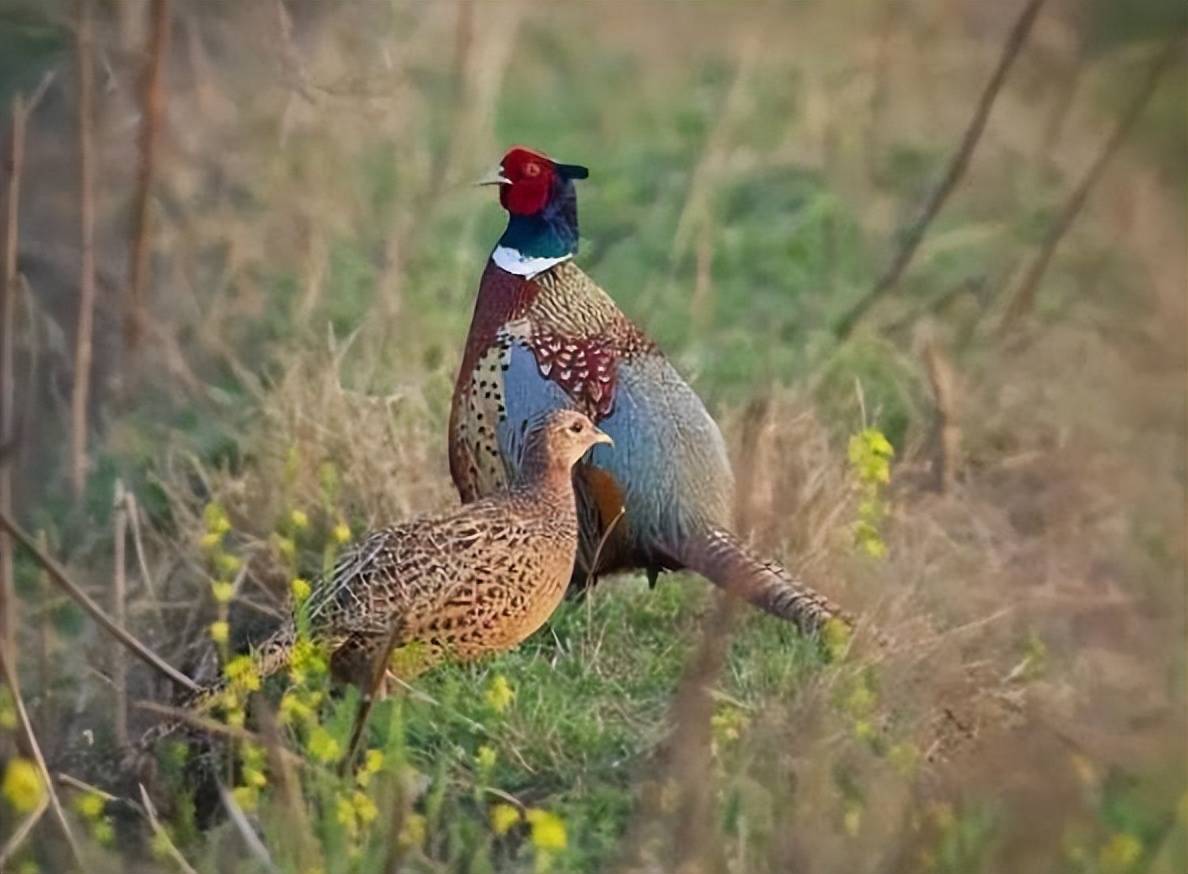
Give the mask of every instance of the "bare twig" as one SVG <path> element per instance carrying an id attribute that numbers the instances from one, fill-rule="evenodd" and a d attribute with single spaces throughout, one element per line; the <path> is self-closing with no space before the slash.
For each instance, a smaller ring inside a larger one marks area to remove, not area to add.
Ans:
<path id="1" fill-rule="evenodd" d="M 20 95 L 13 100 L 10 148 L 6 169 L 7 197 L 2 270 L 0 274 L 0 447 L 0 509 L 9 510 L 11 505 L 11 459 L 16 446 L 12 445 L 14 404 L 14 357 L 13 352 L 18 239 L 19 235 L 19 204 L 27 114 Z M 15 613 L 16 604 L 13 580 L 12 548 L 7 535 L 0 532 L 0 647 L 12 653 L 12 633 L 17 624 Z"/>
<path id="2" fill-rule="evenodd" d="M 288 750 L 283 745 L 275 712 L 258 698 L 254 710 L 264 742 L 269 768 L 274 777 L 288 817 L 287 825 L 292 831 L 294 838 L 293 846 L 288 849 L 290 861 L 301 862 L 306 866 L 323 864 L 321 845 L 314 839 L 307 812 L 301 793 L 301 783 Z"/>
<path id="3" fill-rule="evenodd" d="M 40 800 L 34 810 L 27 815 L 13 832 L 0 851 L 0 871 L 7 870 L 7 866 L 14 854 L 18 851 L 50 805 L 48 792 Z"/>
<path id="4" fill-rule="evenodd" d="M 957 423 L 955 379 L 951 362 L 930 329 L 924 329 L 921 351 L 933 395 L 935 408 L 934 437 L 934 460 L 935 488 L 942 493 L 949 492 L 956 479 L 956 473 L 960 463 L 960 430 Z"/>
<path id="5" fill-rule="evenodd" d="M 114 622 L 124 628 L 127 624 L 126 607 L 126 578 L 125 569 L 127 526 L 127 507 L 123 482 L 117 479 L 115 484 L 114 505 L 114 560 L 112 602 Z M 114 732 L 120 748 L 126 748 L 129 742 L 127 701 L 127 665 L 126 654 L 123 648 L 115 648 L 113 653 L 112 678 L 115 694 Z"/>
<path id="6" fill-rule="evenodd" d="M 155 701 L 142 700 L 133 702 L 135 708 L 160 715 L 190 726 L 210 735 L 217 735 L 262 746 L 267 745 L 267 739 L 259 734 L 244 728 L 233 726 L 215 719 L 205 717 L 187 709 L 163 704 Z M 278 753 L 291 763 L 306 769 L 318 770 L 316 766 L 292 751 L 278 746 Z"/>
<path id="7" fill-rule="evenodd" d="M 150 247 L 149 230 L 149 212 L 150 198 L 156 171 L 158 147 L 164 109 L 163 61 L 168 49 L 170 27 L 169 0 L 152 0 L 149 12 L 150 20 L 146 65 L 142 75 L 142 108 L 139 140 L 140 158 L 133 212 L 134 221 L 129 259 L 129 282 L 127 296 L 124 303 L 123 328 L 125 344 L 130 353 L 134 353 L 143 335 L 146 316 L 144 308 L 144 291 L 147 280 Z"/>
<path id="8" fill-rule="evenodd" d="M 72 775 L 59 771 L 56 775 L 56 782 L 82 792 L 99 796 L 107 803 L 113 802 L 128 803 L 135 806 L 135 802 L 124 799 Z"/>
<path id="9" fill-rule="evenodd" d="M 55 583 L 105 629 L 145 663 L 188 691 L 197 692 L 201 689 L 194 681 L 179 672 L 125 629 L 113 621 L 94 600 L 70 580 L 66 572 L 53 558 L 46 554 L 30 536 L 4 511 L 0 509 L 0 527 L 8 531 L 21 545 L 25 547 L 44 568 Z"/>
<path id="10" fill-rule="evenodd" d="M 86 480 L 88 411 L 92 356 L 92 342 L 95 296 L 95 256 L 94 247 L 95 203 L 94 180 L 94 74 L 92 9 L 90 0 L 76 0 L 76 63 L 78 70 L 78 132 L 80 183 L 80 226 L 81 258 L 75 360 L 71 404 L 71 481 L 76 501 L 81 499 Z"/>
<path id="11" fill-rule="evenodd" d="M 903 235 L 898 249 L 890 265 L 868 293 L 850 309 L 837 324 L 834 335 L 840 340 L 846 339 L 872 306 L 894 289 L 918 248 L 928 228 L 964 174 L 985 127 L 987 120 L 1007 75 L 1025 42 L 1045 0 L 1027 0 L 1007 39 L 995 70 L 984 89 L 960 144 L 950 161 L 944 175 L 927 199 L 919 216 Z"/>
<path id="12" fill-rule="evenodd" d="M 33 729 L 20 689 L 16 669 L 9 652 L 0 649 L 0 669 L 11 692 L 20 725 L 30 753 L 34 760 L 43 782 L 43 788 L 48 798 L 48 802 L 58 822 L 76 865 L 81 869 L 82 863 L 79 849 L 55 789 L 41 749 Z"/>
<path id="13" fill-rule="evenodd" d="M 0 255 L 0 508 L 7 512 L 11 507 L 11 463 L 16 449 L 14 348 L 15 308 L 18 274 L 19 212 L 27 123 L 29 117 L 54 78 L 52 71 L 45 75 L 27 104 L 19 95 L 14 98 L 11 114 L 11 131 L 8 159 L 5 165 L 5 188 L 8 192 L 5 211 L 3 245 Z M 12 653 L 12 633 L 17 624 L 15 613 L 16 602 L 13 587 L 13 568 L 11 544 L 5 532 L 0 532 L 0 646 Z"/>
<path id="14" fill-rule="evenodd" d="M 220 780 L 217 784 L 220 800 L 230 820 L 243 839 L 245 845 L 251 854 L 268 872 L 279 872 L 268 850 L 252 827 L 242 809 L 233 796 Z"/>
<path id="15" fill-rule="evenodd" d="M 190 865 L 174 844 L 168 833 L 162 826 L 157 816 L 155 808 L 143 784 L 138 784 L 141 794 L 143 810 L 153 832 L 175 864 L 186 874 L 197 874 L 196 870 Z"/>
<path id="16" fill-rule="evenodd" d="M 139 506 L 132 491 L 128 490 L 125 494 L 125 505 L 137 561 L 138 568 L 152 607 L 160 624 L 164 626 L 164 618 L 161 608 L 160 599 L 152 575 L 149 569 L 140 528 L 139 513 Z"/>
<path id="17" fill-rule="evenodd" d="M 997 330 L 1000 336 L 1006 335 L 1018 320 L 1031 309 L 1041 280 L 1058 245 L 1083 208 L 1091 192 L 1103 175 L 1110 161 L 1118 151 L 1146 107 L 1164 74 L 1184 48 L 1184 36 L 1178 35 L 1168 41 L 1151 64 L 1144 80 L 1109 138 L 1066 202 L 1048 231 L 1037 255 L 1026 271 L 1013 294 Z"/>

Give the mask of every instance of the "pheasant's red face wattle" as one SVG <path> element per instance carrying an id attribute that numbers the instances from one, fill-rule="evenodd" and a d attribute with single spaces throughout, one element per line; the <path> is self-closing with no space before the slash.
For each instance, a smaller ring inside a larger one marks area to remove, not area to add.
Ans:
<path id="1" fill-rule="evenodd" d="M 533 215 L 542 211 L 548 202 L 552 189 L 555 172 L 553 161 L 543 154 L 517 146 L 508 152 L 501 163 L 501 175 L 509 181 L 500 187 L 500 201 L 504 208 L 516 215 Z"/>

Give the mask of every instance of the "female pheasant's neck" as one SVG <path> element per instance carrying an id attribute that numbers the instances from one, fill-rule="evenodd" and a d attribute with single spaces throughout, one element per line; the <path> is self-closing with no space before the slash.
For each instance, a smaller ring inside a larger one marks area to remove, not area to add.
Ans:
<path id="1" fill-rule="evenodd" d="M 576 216 L 565 210 L 546 207 L 542 212 L 529 216 L 511 214 L 507 227 L 492 254 L 492 260 L 503 270 L 520 276 L 531 277 L 572 258 L 577 251 L 578 235 Z"/>
<path id="2" fill-rule="evenodd" d="M 574 500 L 572 473 L 568 466 L 544 460 L 533 459 L 529 454 L 523 461 L 517 475 L 514 490 L 535 495 L 539 498 L 554 500 L 562 503 Z"/>

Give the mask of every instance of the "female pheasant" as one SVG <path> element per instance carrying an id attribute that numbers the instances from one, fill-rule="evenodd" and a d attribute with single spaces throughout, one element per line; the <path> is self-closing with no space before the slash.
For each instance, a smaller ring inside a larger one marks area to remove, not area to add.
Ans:
<path id="1" fill-rule="evenodd" d="M 729 529 L 733 477 L 721 433 L 701 401 L 649 338 L 621 312 L 611 298 L 572 262 L 579 244 L 575 181 L 589 175 L 585 167 L 557 163 L 541 152 L 515 146 L 504 157 L 496 175 L 483 183 L 497 185 L 509 222 L 485 267 L 453 397 L 449 429 L 451 474 L 464 502 L 475 501 L 514 480 L 522 464 L 522 424 L 545 410 L 571 406 L 584 412 L 616 441 L 613 454 L 596 448 L 576 472 L 581 531 L 574 583 L 579 586 L 603 573 L 643 568 L 653 584 L 659 571 L 688 568 L 767 611 L 792 621 L 807 633 L 834 617 L 852 625 L 851 617 L 778 565 L 756 558 Z"/>
<path id="2" fill-rule="evenodd" d="M 560 603 L 574 568 L 578 534 L 572 467 L 593 445 L 613 443 L 580 412 L 565 409 L 545 412 L 521 422 L 519 465 L 509 485 L 484 499 L 439 516 L 423 517 L 371 533 L 341 557 L 332 573 L 313 590 L 307 605 L 310 639 L 330 653 L 332 671 L 338 679 L 366 685 L 390 640 L 396 647 L 415 646 L 415 659 L 400 661 L 404 680 L 446 658 L 469 660 L 517 646 L 540 627 Z M 251 653 L 257 673 L 264 678 L 285 668 L 297 642 L 297 625 L 290 619 Z M 202 690 L 187 702 L 188 710 L 200 712 L 215 704 L 224 685 L 221 681 Z M 140 748 L 146 748 L 181 725 L 173 723 L 157 727 L 142 738 Z"/>

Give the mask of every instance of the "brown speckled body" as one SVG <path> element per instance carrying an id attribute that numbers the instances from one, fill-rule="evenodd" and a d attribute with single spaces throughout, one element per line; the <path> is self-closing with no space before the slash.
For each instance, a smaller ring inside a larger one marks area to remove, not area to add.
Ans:
<path id="1" fill-rule="evenodd" d="M 389 671 L 406 680 L 444 659 L 471 660 L 516 646 L 540 628 L 560 603 L 573 572 L 578 535 L 572 467 L 592 444 L 612 442 L 581 413 L 571 410 L 551 411 L 526 430 L 523 463 L 513 484 L 493 495 L 441 515 L 423 517 L 372 532 L 345 552 L 331 573 L 316 585 L 305 608 L 311 640 L 329 653 L 335 678 L 363 685 L 371 679 L 390 640 L 398 657 L 389 662 Z M 251 652 L 258 673 L 265 678 L 286 667 L 296 640 L 296 624 L 291 619 Z M 225 683 L 219 680 L 184 702 L 191 711 L 207 710 L 217 702 Z M 180 726 L 167 722 L 143 736 L 140 747 L 147 747 Z"/>
<path id="2" fill-rule="evenodd" d="M 466 503 L 506 486 L 510 475 L 497 443 L 495 427 L 506 413 L 499 370 L 506 366 L 512 345 L 520 342 L 534 351 L 541 374 L 563 388 L 575 407 L 597 422 L 613 408 L 618 362 L 655 349 L 654 343 L 623 314 L 610 297 L 572 262 L 564 262 L 531 279 L 511 274 L 489 261 L 480 283 L 483 291 L 478 300 L 453 399 L 450 422 L 449 457 L 452 475 Z"/>

